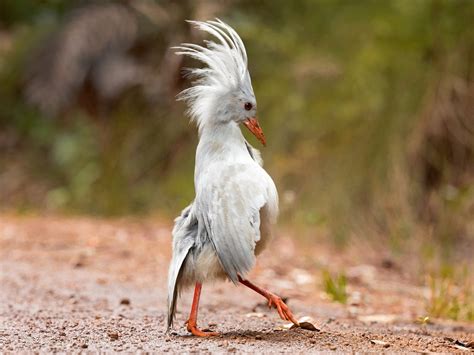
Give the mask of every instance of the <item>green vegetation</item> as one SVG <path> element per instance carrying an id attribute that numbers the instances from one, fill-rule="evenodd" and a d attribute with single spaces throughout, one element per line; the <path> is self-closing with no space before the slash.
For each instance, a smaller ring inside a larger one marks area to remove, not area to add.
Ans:
<path id="1" fill-rule="evenodd" d="M 430 316 L 436 318 L 449 318 L 455 320 L 474 321 L 474 288 L 469 279 L 469 276 L 465 270 L 464 275 L 453 276 L 448 274 L 433 276 L 429 278 L 430 295 L 427 304 L 427 311 Z"/>
<path id="2" fill-rule="evenodd" d="M 348 294 L 346 288 L 347 283 L 347 279 L 344 274 L 332 275 L 328 270 L 323 270 L 322 275 L 323 282 L 324 286 L 324 290 L 329 297 L 334 301 L 341 303 L 346 304 L 348 299 Z"/>

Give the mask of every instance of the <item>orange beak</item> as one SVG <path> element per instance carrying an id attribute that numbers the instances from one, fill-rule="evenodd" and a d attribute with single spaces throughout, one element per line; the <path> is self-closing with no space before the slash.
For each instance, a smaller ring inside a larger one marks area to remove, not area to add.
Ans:
<path id="1" fill-rule="evenodd" d="M 249 130 L 263 145 L 264 146 L 266 146 L 266 140 L 263 131 L 258 122 L 257 118 L 249 118 L 251 119 L 246 119 L 243 123 Z"/>

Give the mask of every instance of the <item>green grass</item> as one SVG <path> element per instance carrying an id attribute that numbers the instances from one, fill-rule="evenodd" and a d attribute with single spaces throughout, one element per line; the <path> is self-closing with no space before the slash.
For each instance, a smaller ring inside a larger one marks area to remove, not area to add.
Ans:
<path id="1" fill-rule="evenodd" d="M 474 287 L 468 278 L 468 273 L 460 277 L 456 277 L 452 275 L 438 275 L 429 277 L 430 296 L 428 299 L 426 308 L 428 315 L 434 318 L 446 318 L 455 320 L 470 321 L 474 321 Z"/>
<path id="2" fill-rule="evenodd" d="M 347 279 L 345 274 L 341 274 L 333 275 L 327 270 L 323 270 L 323 276 L 322 274 L 324 289 L 327 295 L 334 301 L 344 304 L 346 304 L 348 299 L 348 295 L 346 287 L 347 285 Z"/>

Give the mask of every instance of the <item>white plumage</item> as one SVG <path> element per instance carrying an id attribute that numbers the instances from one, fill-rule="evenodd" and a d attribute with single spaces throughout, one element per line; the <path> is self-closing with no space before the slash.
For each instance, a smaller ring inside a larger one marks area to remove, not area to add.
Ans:
<path id="1" fill-rule="evenodd" d="M 203 68 L 194 68 L 189 70 L 189 76 L 194 79 L 193 86 L 183 91 L 178 95 L 178 99 L 186 101 L 189 106 L 188 112 L 192 119 L 196 121 L 199 128 L 207 121 L 214 119 L 225 118 L 213 115 L 220 105 L 216 102 L 229 94 L 236 94 L 240 89 L 245 96 L 255 99 L 247 66 L 247 54 L 243 43 L 239 36 L 232 28 L 221 21 L 217 20 L 204 22 L 194 21 L 188 21 L 198 29 L 209 33 L 218 39 L 218 43 L 211 41 L 205 41 L 207 48 L 196 44 L 186 43 L 173 48 L 177 50 L 176 54 L 183 55 L 196 59 L 207 66 Z M 221 108 L 220 113 L 224 113 Z"/>
<path id="2" fill-rule="evenodd" d="M 256 119 L 256 103 L 247 66 L 247 55 L 241 39 L 231 27 L 218 20 L 205 22 L 189 21 L 197 28 L 213 35 L 218 42 L 205 41 L 207 47 L 191 44 L 184 44 L 176 48 L 179 55 L 186 55 L 203 63 L 206 67 L 189 70 L 194 79 L 193 86 L 181 93 L 178 97 L 189 104 L 189 114 L 199 127 L 199 142 L 196 153 L 195 177 L 194 181 L 196 194 L 194 200 L 175 221 L 173 232 L 173 254 L 169 274 L 168 329 L 172 324 L 178 293 L 184 287 L 196 282 L 197 302 L 199 301 L 200 283 L 217 278 L 228 278 L 235 283 L 242 282 L 244 276 L 254 265 L 255 257 L 271 236 L 271 226 L 275 223 L 278 212 L 278 195 L 273 181 L 262 167 L 260 155 L 244 138 L 239 127 L 240 122 L 245 125 L 265 144 L 265 139 Z M 191 332 L 190 324 L 196 321 L 191 314 L 188 327 Z"/>

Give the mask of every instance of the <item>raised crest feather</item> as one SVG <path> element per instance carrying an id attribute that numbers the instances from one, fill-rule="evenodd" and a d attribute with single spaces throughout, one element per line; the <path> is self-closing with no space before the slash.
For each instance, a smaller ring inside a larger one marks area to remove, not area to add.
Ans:
<path id="1" fill-rule="evenodd" d="M 205 40 L 205 46 L 187 43 L 172 48 L 177 50 L 176 54 L 190 57 L 206 65 L 202 68 L 186 68 L 187 76 L 194 80 L 192 86 L 178 94 L 178 100 L 186 101 L 189 106 L 188 113 L 200 128 L 212 114 L 211 109 L 222 96 L 237 89 L 253 93 L 250 77 L 247 66 L 247 55 L 243 42 L 235 30 L 220 20 L 202 21 L 187 21 L 196 28 L 212 35 L 217 41 Z"/>

